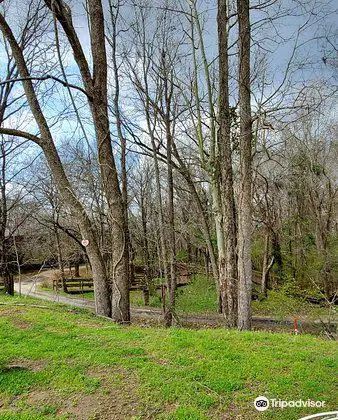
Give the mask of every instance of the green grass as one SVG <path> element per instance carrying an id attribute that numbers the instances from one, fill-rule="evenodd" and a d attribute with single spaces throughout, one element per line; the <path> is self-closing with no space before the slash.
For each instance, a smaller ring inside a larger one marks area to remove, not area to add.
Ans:
<path id="1" fill-rule="evenodd" d="M 300 399 L 326 400 L 325 410 L 335 409 L 336 343 L 305 335 L 299 336 L 258 332 L 241 332 L 221 329 L 193 330 L 178 328 L 169 329 L 132 326 L 120 326 L 97 317 L 84 310 L 72 309 L 44 301 L 45 308 L 30 307 L 31 304 L 43 304 L 32 299 L 1 297 L 0 316 L 0 420 L 25 419 L 29 420 L 74 418 L 66 411 L 79 409 L 89 402 L 85 418 L 92 419 L 99 418 L 89 412 L 94 408 L 103 412 L 109 409 L 104 405 L 113 402 L 116 412 L 121 414 L 121 419 L 220 419 L 224 418 L 277 419 L 294 419 L 321 410 L 302 408 L 273 409 L 259 414 L 253 408 L 253 400 L 259 395 L 287 400 Z M 134 412 L 129 411 L 132 403 L 136 408 Z M 23 302 L 29 306 L 17 306 Z"/>
<path id="2" fill-rule="evenodd" d="M 69 298 L 72 298 L 77 299 L 77 298 L 90 300 L 94 300 L 94 292 L 92 291 L 90 291 L 82 293 L 68 293 L 64 292 L 61 290 L 57 291 L 58 295 L 65 296 Z M 49 287 L 41 286 L 38 288 L 43 291 L 50 292 L 54 292 L 52 293 L 56 294 L 56 291 Z"/>
<path id="3" fill-rule="evenodd" d="M 214 281 L 202 275 L 195 275 L 192 280 L 192 284 L 188 286 L 178 289 L 177 300 L 177 309 L 186 312 L 217 312 L 217 302 L 216 289 Z"/>
<path id="4" fill-rule="evenodd" d="M 177 289 L 176 309 L 179 311 L 201 313 L 216 313 L 216 289 L 213 281 L 202 275 L 194 275 L 191 284 Z M 143 307 L 144 303 L 142 291 L 132 291 L 130 294 L 131 305 L 134 306 Z M 162 305 L 160 298 L 160 292 L 157 290 L 155 295 L 150 297 L 150 307 L 161 307 Z"/>
<path id="5" fill-rule="evenodd" d="M 278 318 L 293 317 L 317 318 L 323 316 L 327 316 L 329 312 L 328 308 L 309 303 L 304 300 L 286 295 L 283 291 L 269 291 L 268 298 L 261 300 L 254 300 L 252 306 L 254 315 L 261 316 L 270 316 Z M 190 285 L 178 289 L 176 307 L 178 311 L 201 313 L 217 313 L 216 288 L 213 280 L 203 275 L 194 275 Z M 134 306 L 144 306 L 143 296 L 141 291 L 133 291 L 131 294 L 131 304 Z M 161 307 L 161 302 L 159 296 L 159 292 L 150 298 L 150 307 Z"/>

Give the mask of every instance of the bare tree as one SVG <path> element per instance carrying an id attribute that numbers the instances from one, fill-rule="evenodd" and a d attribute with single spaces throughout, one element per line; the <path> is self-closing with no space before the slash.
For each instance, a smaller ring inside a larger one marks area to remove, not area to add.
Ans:
<path id="1" fill-rule="evenodd" d="M 94 282 L 96 307 L 97 313 L 108 316 L 119 322 L 130 322 L 129 306 L 128 257 L 125 239 L 125 214 L 111 144 L 107 103 L 107 60 L 106 55 L 103 10 L 101 2 L 93 1 L 88 2 L 88 14 L 91 27 L 91 42 L 93 61 L 93 75 L 91 75 L 87 61 L 72 22 L 71 11 L 63 1 L 45 2 L 61 25 L 71 47 L 82 78 L 84 89 L 92 115 L 95 129 L 102 184 L 108 205 L 109 211 L 109 219 L 113 241 L 112 258 L 109 282 L 106 269 L 91 222 L 82 205 L 75 195 L 64 170 L 49 127 L 38 100 L 26 62 L 21 49 L 3 15 L 0 15 L 0 27 L 9 44 L 22 80 L 27 100 L 40 132 L 40 137 L 31 134 L 3 128 L 0 130 L 5 134 L 15 134 L 33 141 L 42 148 L 56 184 L 64 201 L 81 223 L 81 235 L 89 241 L 87 250 L 92 266 Z"/>
<path id="2" fill-rule="evenodd" d="M 237 6 L 239 33 L 239 66 L 238 70 L 239 76 L 239 88 L 240 146 L 240 186 L 238 210 L 238 283 L 239 287 L 238 294 L 238 329 L 251 329 L 251 299 L 252 277 L 251 248 L 252 226 L 252 127 L 250 83 L 250 33 L 249 0 L 237 0 Z"/>
<path id="3" fill-rule="evenodd" d="M 229 63 L 228 54 L 229 34 L 228 30 L 229 22 L 228 9 L 229 7 L 226 0 L 219 0 L 218 5 L 219 70 L 219 139 L 220 159 L 219 163 L 221 170 L 221 183 L 223 226 L 223 231 L 225 247 L 225 252 L 219 262 L 220 272 L 219 271 L 223 311 L 226 317 L 226 321 L 229 326 L 233 327 L 237 325 L 237 269 L 236 246 L 236 222 L 233 179 L 232 149 L 231 144 L 231 113 L 229 99 Z"/>

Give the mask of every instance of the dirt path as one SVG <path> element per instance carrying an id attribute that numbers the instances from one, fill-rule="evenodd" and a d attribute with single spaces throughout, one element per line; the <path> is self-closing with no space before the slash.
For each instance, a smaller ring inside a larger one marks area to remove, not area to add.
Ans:
<path id="1" fill-rule="evenodd" d="M 22 295 L 59 303 L 81 308 L 86 308 L 94 311 L 95 307 L 92 300 L 76 297 L 70 297 L 53 292 L 45 291 L 40 289 L 40 285 L 49 273 L 48 271 L 26 279 L 21 284 L 21 291 Z M 220 314 L 185 313 L 181 312 L 178 315 L 178 322 L 181 326 L 197 328 L 216 328 L 224 325 L 224 317 Z M 261 330 L 284 331 L 293 332 L 293 319 L 279 319 L 268 317 L 253 316 L 253 328 L 257 330 Z M 131 317 L 133 322 L 137 322 L 163 324 L 163 313 L 161 309 L 157 308 L 131 308 Z M 298 324 L 299 331 L 305 333 L 320 333 L 323 329 L 323 323 L 327 320 L 313 320 L 311 321 L 299 321 Z M 19 283 L 15 283 L 15 291 L 19 293 Z M 336 330 L 336 323 L 334 323 L 333 330 Z"/>

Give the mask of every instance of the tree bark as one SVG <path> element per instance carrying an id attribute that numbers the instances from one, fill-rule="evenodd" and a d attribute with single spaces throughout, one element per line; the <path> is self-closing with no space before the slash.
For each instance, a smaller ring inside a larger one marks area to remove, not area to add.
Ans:
<path id="1" fill-rule="evenodd" d="M 80 263 L 78 262 L 77 261 L 74 265 L 74 277 L 75 277 L 79 278 L 80 276 Z"/>
<path id="2" fill-rule="evenodd" d="M 125 226 L 125 242 L 128 264 L 127 266 L 128 270 L 128 275 L 129 283 L 131 280 L 132 266 L 132 261 L 129 259 L 132 253 L 131 246 L 130 233 L 128 219 L 128 194 L 127 171 L 126 159 L 127 151 L 127 144 L 126 139 L 123 133 L 123 129 L 122 118 L 120 110 L 120 86 L 119 73 L 117 59 L 117 21 L 120 9 L 120 4 L 118 1 L 115 7 L 111 0 L 109 2 L 112 27 L 112 37 L 109 42 L 112 49 L 112 58 L 114 77 L 115 91 L 113 101 L 117 132 L 121 148 L 121 156 L 120 160 L 121 168 L 121 187 L 122 201 L 124 210 Z M 114 7 L 116 12 L 114 14 Z"/>
<path id="3" fill-rule="evenodd" d="M 1 167 L 0 188 L 0 276 L 4 279 L 5 290 L 6 294 L 13 295 L 14 291 L 13 277 L 11 271 L 8 260 L 8 246 L 6 238 L 6 231 L 8 219 L 8 212 L 6 190 L 6 154 L 3 142 L 1 144 L 1 157 L 2 163 Z"/>
<path id="4" fill-rule="evenodd" d="M 148 233 L 146 215 L 146 210 L 144 202 L 143 192 L 141 192 L 141 198 L 140 202 L 141 212 L 142 225 L 143 241 L 143 252 L 144 260 L 146 271 L 146 283 L 143 287 L 143 295 L 145 307 L 149 305 L 149 297 L 150 293 L 149 288 L 151 280 L 151 274 L 150 259 L 148 239 Z"/>
<path id="5" fill-rule="evenodd" d="M 165 109 L 165 114 L 164 118 L 166 135 L 167 161 L 168 213 L 168 228 L 169 250 L 169 260 L 170 274 L 167 279 L 168 291 L 168 302 L 165 313 L 165 325 L 168 327 L 172 325 L 175 308 L 176 294 L 176 285 L 177 281 L 176 276 L 176 244 L 174 220 L 174 192 L 173 169 L 172 158 L 173 142 L 171 120 L 171 115 L 172 85 L 168 79 L 168 75 L 166 71 L 165 53 L 163 51 L 162 56 L 163 61 L 164 81 Z"/>
<path id="6" fill-rule="evenodd" d="M 263 264 L 262 268 L 261 287 L 262 293 L 266 298 L 267 296 L 267 292 L 269 285 L 269 273 L 274 263 L 274 262 L 275 257 L 273 255 L 269 264 L 269 261 L 270 235 L 268 230 L 267 228 L 265 235 L 264 247 L 263 256 Z"/>
<path id="7" fill-rule="evenodd" d="M 222 220 L 222 236 L 224 239 L 224 249 L 219 261 L 220 288 L 222 303 L 222 311 L 226 319 L 226 323 L 230 327 L 236 326 L 237 320 L 237 269 L 236 246 L 236 223 L 234 193 L 233 185 L 231 139 L 231 126 L 229 98 L 229 73 L 228 50 L 228 7 L 227 0 L 218 0 L 218 32 L 219 54 L 219 140 L 221 180 L 220 186 L 221 190 Z"/>
<path id="8" fill-rule="evenodd" d="M 266 231 L 264 240 L 263 261 L 262 268 L 261 287 L 262 293 L 266 298 L 267 296 L 267 290 L 268 274 L 267 269 L 268 265 L 269 249 L 269 233 L 270 232 Z"/>
<path id="9" fill-rule="evenodd" d="M 107 58 L 106 54 L 103 10 L 101 1 L 95 0 L 89 0 L 88 4 L 91 32 L 91 48 L 93 59 L 93 83 L 91 108 L 95 129 L 102 183 L 108 205 L 108 217 L 111 231 L 112 243 L 112 258 L 110 270 L 110 281 L 112 293 L 111 301 L 112 305 L 112 317 L 116 322 L 126 323 L 130 322 L 129 284 L 128 271 L 129 262 L 128 253 L 128 239 L 126 235 L 126 221 L 122 195 L 119 184 L 117 172 L 113 155 L 109 125 L 107 91 Z"/>
<path id="10" fill-rule="evenodd" d="M 238 329 L 251 329 L 251 301 L 252 279 L 251 246 L 252 238 L 252 128 L 251 105 L 250 82 L 250 31 L 249 8 L 249 0 L 237 0 L 238 25 L 239 29 L 239 92 L 240 124 L 240 187 L 238 213 L 238 268 L 239 284 L 238 307 Z"/>
<path id="11" fill-rule="evenodd" d="M 225 239 L 223 229 L 223 225 L 222 202 L 220 186 L 220 177 L 216 178 L 212 174 L 211 179 L 211 186 L 212 206 L 215 225 L 217 243 L 218 263 L 218 276 L 216 286 L 217 295 L 218 299 L 218 309 L 220 313 L 227 314 L 227 297 L 226 299 L 227 289 L 225 281 L 224 283 L 225 267 L 224 263 L 225 261 L 226 248 L 225 245 Z"/>
<path id="12" fill-rule="evenodd" d="M 67 288 L 65 280 L 64 265 L 62 255 L 62 251 L 60 242 L 60 238 L 58 229 L 55 225 L 54 227 L 54 233 L 56 244 L 57 252 L 58 264 L 61 277 L 61 281 L 63 292 L 67 292 Z"/>

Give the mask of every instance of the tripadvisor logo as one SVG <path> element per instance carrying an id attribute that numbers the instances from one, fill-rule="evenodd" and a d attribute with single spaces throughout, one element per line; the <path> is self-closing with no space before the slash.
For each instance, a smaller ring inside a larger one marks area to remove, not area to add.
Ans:
<path id="1" fill-rule="evenodd" d="M 293 400 L 287 401 L 276 399 L 269 399 L 264 396 L 260 396 L 255 399 L 254 404 L 255 408 L 259 411 L 263 411 L 267 410 L 270 406 L 273 408 L 281 408 L 283 409 L 288 407 L 292 408 L 293 407 L 301 408 L 299 407 L 309 407 L 316 408 L 325 407 L 325 401 L 300 400 Z M 321 416 L 328 415 L 334 415 L 329 417 L 326 417 L 326 419 L 333 419 L 338 420 L 338 412 L 331 412 L 327 413 L 318 413 L 314 415 L 304 418 L 303 420 L 319 418 L 324 418 Z"/>
<path id="2" fill-rule="evenodd" d="M 255 405 L 256 410 L 260 411 L 264 411 L 268 409 L 269 405 L 269 400 L 264 396 L 260 396 L 256 398 L 254 402 L 254 407 Z"/>

